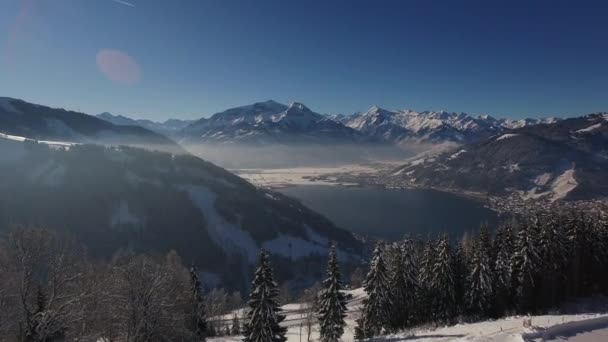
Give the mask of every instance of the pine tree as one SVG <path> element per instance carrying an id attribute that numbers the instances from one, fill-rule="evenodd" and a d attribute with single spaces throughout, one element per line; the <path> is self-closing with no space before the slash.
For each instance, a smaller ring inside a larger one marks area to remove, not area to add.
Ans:
<path id="1" fill-rule="evenodd" d="M 439 241 L 437 247 L 438 253 L 432 269 L 433 275 L 431 286 L 435 295 L 433 302 L 433 315 L 436 320 L 448 322 L 455 316 L 456 308 L 455 286 L 454 273 L 452 267 L 453 263 L 451 250 L 447 236 L 444 235 Z"/>
<path id="2" fill-rule="evenodd" d="M 198 341 L 205 341 L 207 334 L 207 330 L 206 311 L 205 304 L 203 296 L 203 291 L 196 267 L 193 265 L 190 270 L 191 285 L 192 305 L 193 305 L 192 312 L 192 320 L 193 330 L 196 337 Z"/>
<path id="3" fill-rule="evenodd" d="M 406 266 L 404 246 L 397 242 L 392 248 L 394 254 L 391 261 L 389 286 L 391 291 L 392 304 L 391 317 L 391 324 L 393 329 L 396 330 L 404 328 L 407 324 L 409 310 L 408 305 L 408 295 L 406 285 Z"/>
<path id="4" fill-rule="evenodd" d="M 541 224 L 538 234 L 538 247 L 542 270 L 541 273 L 541 282 L 540 286 L 542 290 L 541 299 L 543 307 L 551 307 L 557 305 L 563 296 L 563 290 L 564 286 L 563 281 L 564 271 L 567 261 L 565 235 L 562 230 L 562 227 L 555 221 L 555 217 L 547 215 L 543 215 L 536 218 Z"/>
<path id="5" fill-rule="evenodd" d="M 335 245 L 332 245 L 329 255 L 328 261 L 327 276 L 323 283 L 323 289 L 320 295 L 320 307 L 318 313 L 318 317 L 320 328 L 320 340 L 323 342 L 338 342 L 344 332 L 346 312 L 346 300 L 342 290 L 342 284 L 340 280 L 340 274 Z"/>
<path id="6" fill-rule="evenodd" d="M 364 289 L 368 296 L 363 302 L 363 307 L 360 319 L 357 322 L 360 329 L 360 334 L 366 338 L 376 336 L 389 329 L 390 325 L 390 309 L 392 305 L 389 289 L 389 284 L 388 273 L 383 256 L 382 248 L 377 244 L 373 253 L 370 269 L 364 283 Z"/>
<path id="7" fill-rule="evenodd" d="M 493 278 L 490 263 L 490 259 L 487 241 L 483 240 L 481 234 L 474 245 L 473 256 L 471 262 L 471 271 L 467 279 L 468 289 L 466 297 L 467 306 L 472 314 L 477 316 L 484 317 L 490 315 L 494 297 L 494 293 L 492 283 Z"/>
<path id="8" fill-rule="evenodd" d="M 519 313 L 529 313 L 534 307 L 534 290 L 536 277 L 540 270 L 539 257 L 535 239 L 535 235 L 536 231 L 533 226 L 534 223 L 527 222 L 521 225 L 517 235 L 515 249 L 512 260 L 514 280 L 514 284 L 518 309 Z"/>
<path id="9" fill-rule="evenodd" d="M 433 242 L 430 238 L 425 241 L 420 257 L 419 281 L 418 308 L 418 318 L 420 322 L 429 321 L 434 319 L 433 315 L 433 303 L 435 295 L 433 285 L 433 269 L 435 262 L 435 249 L 433 245 Z"/>
<path id="10" fill-rule="evenodd" d="M 241 331 L 240 327 L 240 323 L 238 315 L 235 313 L 233 316 L 231 334 L 234 336 L 240 335 Z"/>
<path id="11" fill-rule="evenodd" d="M 404 319 L 402 329 L 413 324 L 419 320 L 417 313 L 418 296 L 420 291 L 418 280 L 419 272 L 417 262 L 415 255 L 415 248 L 414 241 L 408 238 L 406 238 L 400 246 L 403 277 L 403 283 L 399 284 L 394 278 L 390 286 L 394 289 L 394 286 L 398 286 L 402 289 L 403 295 L 402 308 L 397 310 L 401 310 L 404 316 Z M 392 307 L 396 308 L 398 304 L 394 302 Z"/>
<path id="12" fill-rule="evenodd" d="M 263 249 L 260 254 L 258 267 L 255 273 L 252 283 L 252 289 L 250 295 L 248 319 L 244 333 L 244 342 L 282 342 L 286 341 L 286 328 L 279 325 L 286 317 L 280 314 L 282 310 L 276 299 L 278 295 L 278 291 L 277 284 L 274 282 L 272 269 L 269 262 L 269 256 Z"/>
<path id="13" fill-rule="evenodd" d="M 455 286 L 456 308 L 456 314 L 460 315 L 464 313 L 466 306 L 465 296 L 468 287 L 467 280 L 469 272 L 468 265 L 468 261 L 466 255 L 465 248 L 462 241 L 458 243 L 455 253 L 453 257 L 453 265 Z"/>
<path id="14" fill-rule="evenodd" d="M 493 281 L 495 293 L 495 308 L 497 316 L 503 315 L 513 307 L 513 282 L 512 280 L 513 272 L 511 260 L 513 255 L 515 242 L 512 227 L 509 223 L 498 227 L 497 233 L 494 242 L 495 259 L 494 266 Z"/>

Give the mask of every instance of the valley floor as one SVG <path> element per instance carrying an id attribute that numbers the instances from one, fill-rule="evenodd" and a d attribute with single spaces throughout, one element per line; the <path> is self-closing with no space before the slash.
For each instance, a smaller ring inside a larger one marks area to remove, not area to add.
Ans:
<path id="1" fill-rule="evenodd" d="M 553 341 L 588 342 L 608 341 L 608 313 L 582 313 L 578 314 L 530 316 L 531 327 L 525 328 L 523 322 L 529 317 L 521 316 L 509 317 L 497 320 L 435 328 L 423 327 L 396 334 L 378 337 L 373 341 L 394 342 L 404 341 L 431 342 L 464 341 L 479 342 L 485 341 L 500 342 L 530 342 Z M 300 304 L 289 304 L 282 307 L 287 315 L 283 325 L 288 327 L 287 337 L 289 342 L 306 342 L 305 311 Z M 346 342 L 354 341 L 354 330 L 360 306 L 365 295 L 361 288 L 351 291 L 353 299 L 349 301 L 348 306 L 347 326 L 341 341 Z M 208 341 L 217 342 L 236 342 L 242 340 L 242 336 L 226 336 L 222 337 L 209 338 Z M 310 341 L 318 341 L 318 326 L 314 325 Z M 232 315 L 227 315 L 223 318 L 228 325 L 231 321 Z"/>

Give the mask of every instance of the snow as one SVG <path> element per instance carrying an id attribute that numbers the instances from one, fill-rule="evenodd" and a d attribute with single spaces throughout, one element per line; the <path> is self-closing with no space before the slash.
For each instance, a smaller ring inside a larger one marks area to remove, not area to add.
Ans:
<path id="1" fill-rule="evenodd" d="M 377 171 L 377 169 L 367 165 L 351 164 L 333 167 L 304 167 L 288 168 L 266 169 L 232 169 L 230 171 L 245 179 L 255 185 L 263 187 L 281 187 L 291 185 L 356 185 L 351 183 L 346 184 L 337 182 L 335 178 L 327 175 L 339 173 L 347 173 L 353 175 L 360 175 L 364 173 L 371 173 Z M 323 179 L 316 179 L 321 176 L 328 176 Z"/>
<path id="2" fill-rule="evenodd" d="M 11 135 L 0 133 L 0 138 L 21 142 L 28 140 L 27 138 L 18 136 Z"/>
<path id="3" fill-rule="evenodd" d="M 604 341 L 608 341 L 608 317 L 603 316 L 601 317 L 565 323 L 552 326 L 537 332 L 526 333 L 522 334 L 522 338 L 526 341 L 545 341 L 549 342 L 556 341 L 587 342 Z"/>
<path id="4" fill-rule="evenodd" d="M 453 326 L 425 327 L 414 328 L 409 331 L 378 337 L 369 341 L 399 342 L 401 341 L 432 342 L 466 341 L 471 342 L 509 342 L 540 341 L 543 336 L 549 341 L 566 341 L 575 342 L 606 341 L 608 330 L 608 315 L 604 314 L 587 313 L 583 314 L 547 315 L 529 317 L 523 316 L 516 316 L 474 323 L 458 324 Z M 287 342 L 297 342 L 306 341 L 306 329 L 302 326 L 305 320 L 306 305 L 301 303 L 290 303 L 282 306 L 286 318 L 282 325 L 288 327 Z M 354 331 L 362 302 L 366 295 L 362 288 L 344 292 L 349 293 L 354 297 L 347 303 L 347 312 L 345 332 L 340 341 L 347 342 L 354 341 Z M 221 337 L 208 338 L 208 342 L 238 342 L 242 341 L 242 336 L 227 336 Z M 311 341 L 318 341 L 318 326 L 315 319 Z M 223 324 L 231 324 L 233 313 L 229 313 L 221 317 Z M 526 319 L 530 319 L 533 329 L 524 327 L 522 322 Z M 233 311 L 242 317 L 244 311 L 240 309 Z"/>
<path id="5" fill-rule="evenodd" d="M 543 186 L 546 185 L 551 178 L 552 174 L 550 173 L 544 173 L 538 176 L 534 179 L 534 183 L 539 186 Z"/>
<path id="6" fill-rule="evenodd" d="M 120 200 L 118 204 L 112 213 L 110 219 L 110 226 L 115 227 L 121 225 L 139 225 L 142 221 L 129 210 L 128 202 L 125 200 Z"/>
<path id="7" fill-rule="evenodd" d="M 222 247 L 227 252 L 243 255 L 252 263 L 257 259 L 259 248 L 249 233 L 241 229 L 240 225 L 228 222 L 220 215 L 215 207 L 216 194 L 203 186 L 189 185 L 182 187 L 188 194 L 194 203 L 204 215 L 206 228 L 211 238 L 217 245 Z"/>
<path id="8" fill-rule="evenodd" d="M 575 188 L 578 184 L 574 176 L 575 171 L 573 166 L 572 168 L 567 170 L 562 174 L 556 178 L 552 184 L 552 190 L 553 194 L 552 201 L 564 198 L 571 191 Z"/>
<path id="9" fill-rule="evenodd" d="M 520 167 L 518 163 L 514 163 L 514 164 L 507 165 L 505 168 L 510 172 L 512 173 L 520 170 Z"/>
<path id="10" fill-rule="evenodd" d="M 497 141 L 510 138 L 517 136 L 519 134 L 514 134 L 510 133 L 508 134 L 504 134 L 498 137 L 495 141 Z"/>
<path id="11" fill-rule="evenodd" d="M 451 155 L 448 159 L 448 160 L 452 160 L 457 158 L 462 154 L 468 152 L 464 149 L 461 150 Z"/>
<path id="12" fill-rule="evenodd" d="M 593 125 L 592 125 L 586 128 L 577 130 L 576 133 L 585 133 L 592 132 L 592 131 L 597 129 L 601 127 L 602 123 L 598 123 Z"/>
<path id="13" fill-rule="evenodd" d="M 569 192 L 576 188 L 578 184 L 574 176 L 575 172 L 574 165 L 571 169 L 566 170 L 552 181 L 548 190 L 539 193 L 539 187 L 534 187 L 529 190 L 520 193 L 523 199 L 537 199 L 543 197 L 548 197 L 552 202 L 558 200 L 565 198 Z M 539 186 L 545 186 L 549 181 L 552 174 L 547 173 L 536 176 L 535 184 Z"/>

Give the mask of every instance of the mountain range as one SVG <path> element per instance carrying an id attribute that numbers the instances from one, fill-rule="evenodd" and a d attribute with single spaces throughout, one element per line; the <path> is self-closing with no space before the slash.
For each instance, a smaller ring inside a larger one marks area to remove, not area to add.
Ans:
<path id="1" fill-rule="evenodd" d="M 158 133 L 168 136 L 172 136 L 195 121 L 192 120 L 168 119 L 162 122 L 160 122 L 144 119 L 134 119 L 120 115 L 114 115 L 108 112 L 104 112 L 95 116 L 101 119 L 107 121 L 115 125 L 124 126 L 139 126 Z"/>
<path id="2" fill-rule="evenodd" d="M 415 158 L 394 172 L 392 177 L 421 186 L 460 190 L 468 190 L 494 194 L 517 193 L 525 199 L 546 199 L 552 201 L 563 199 L 589 199 L 608 195 L 608 186 L 605 181 L 608 177 L 608 113 L 598 113 L 537 125 L 526 125 L 473 142 L 436 156 Z"/>
<path id="3" fill-rule="evenodd" d="M 516 120 L 506 119 L 496 119 L 489 115 L 471 116 L 465 113 L 458 113 L 442 111 L 428 111 L 418 112 L 410 110 L 392 111 L 374 106 L 364 113 L 356 113 L 350 116 L 341 115 L 333 117 L 334 119 L 368 136 L 383 139 L 397 143 L 410 143 L 414 142 L 435 143 L 449 142 L 464 143 L 478 140 L 506 130 L 526 126 L 557 121 L 557 118 Z"/>
<path id="4" fill-rule="evenodd" d="M 325 142 L 360 142 L 366 140 L 365 136 L 359 132 L 327 117 L 312 111 L 301 103 L 293 103 L 288 106 L 271 100 L 234 108 L 215 114 L 208 118 L 203 118 L 191 124 L 179 132 L 180 143 L 190 144 L 197 143 L 232 143 L 263 144 L 282 143 L 280 144 L 307 143 L 321 144 Z"/>
<path id="5" fill-rule="evenodd" d="M 509 119 L 497 119 L 488 115 L 471 116 L 467 114 L 442 111 L 428 111 L 418 112 L 410 110 L 395 111 L 383 109 L 373 105 L 367 112 L 348 115 L 323 115 L 312 111 L 304 105 L 298 102 L 287 105 L 271 100 L 233 108 L 193 121 L 171 119 L 163 123 L 154 122 L 147 120 L 136 120 L 107 113 L 98 114 L 98 117 L 118 125 L 137 125 L 170 136 L 187 145 L 201 143 L 264 144 L 325 143 L 329 142 L 342 143 L 359 143 L 384 142 L 400 144 L 411 143 L 442 143 L 446 142 L 465 143 L 475 141 L 511 129 L 543 123 L 550 123 L 560 120 L 555 118 L 513 120 Z"/>
<path id="6" fill-rule="evenodd" d="M 107 145 L 124 145 L 139 146 L 176 153 L 181 153 L 185 152 L 177 143 L 163 135 L 138 126 L 130 126 L 116 125 L 95 117 L 82 113 L 53 108 L 41 105 L 29 103 L 22 100 L 4 97 L 0 97 L 0 133 L 17 136 L 26 137 L 30 139 L 46 141 L 57 141 L 73 143 L 91 143 Z"/>

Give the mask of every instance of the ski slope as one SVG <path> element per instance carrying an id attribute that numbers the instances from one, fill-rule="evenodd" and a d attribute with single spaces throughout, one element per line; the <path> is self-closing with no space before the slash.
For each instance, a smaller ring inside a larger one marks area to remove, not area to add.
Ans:
<path id="1" fill-rule="evenodd" d="M 586 313 L 565 315 L 519 316 L 509 317 L 497 320 L 441 327 L 419 327 L 406 332 L 378 337 L 372 341 L 397 342 L 401 341 L 434 342 L 461 341 L 474 342 L 529 342 L 552 341 L 586 342 L 597 341 L 608 341 L 608 314 Z M 283 307 L 286 318 L 282 324 L 288 328 L 287 337 L 287 342 L 307 342 L 307 336 L 305 324 L 306 309 L 303 304 L 288 304 Z M 346 319 L 347 326 L 341 341 L 348 342 L 354 341 L 354 330 L 362 302 L 365 297 L 365 292 L 361 289 L 346 291 L 354 296 L 348 303 L 348 315 Z M 207 338 L 213 342 L 236 342 L 242 340 L 242 336 L 226 336 L 222 337 Z M 318 325 L 314 325 L 310 341 L 318 341 Z M 222 316 L 222 321 L 229 325 L 232 321 L 232 314 Z M 531 322 L 531 327 L 525 328 L 523 322 L 529 318 Z M 243 311 L 239 309 L 238 313 L 242 318 Z"/>

